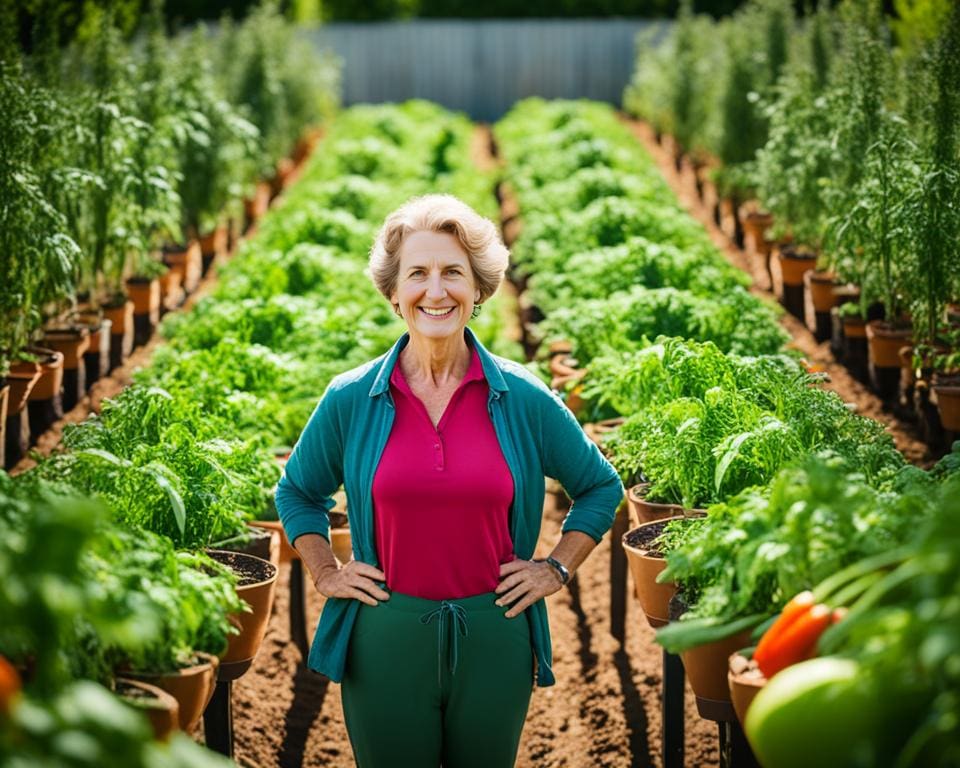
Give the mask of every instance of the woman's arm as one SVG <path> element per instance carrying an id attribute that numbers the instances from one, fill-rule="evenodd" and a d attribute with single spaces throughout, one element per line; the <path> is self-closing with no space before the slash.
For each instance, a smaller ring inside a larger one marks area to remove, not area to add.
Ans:
<path id="1" fill-rule="evenodd" d="M 516 559 L 500 566 L 501 581 L 495 591 L 502 596 L 496 602 L 501 606 L 516 602 L 505 614 L 508 619 L 517 616 L 540 599 L 560 590 L 564 584 L 556 568 L 544 561 L 531 561 Z M 550 555 L 566 567 L 571 579 L 580 565 L 597 545 L 591 536 L 579 531 L 569 531 L 564 534 Z"/>
<path id="2" fill-rule="evenodd" d="M 369 605 L 377 605 L 377 600 L 388 600 L 390 595 L 376 584 L 385 580 L 385 573 L 371 565 L 352 560 L 341 566 L 334 555 L 329 540 L 318 534 L 305 534 L 298 537 L 295 547 L 309 571 L 316 589 L 326 597 L 354 598 Z"/>

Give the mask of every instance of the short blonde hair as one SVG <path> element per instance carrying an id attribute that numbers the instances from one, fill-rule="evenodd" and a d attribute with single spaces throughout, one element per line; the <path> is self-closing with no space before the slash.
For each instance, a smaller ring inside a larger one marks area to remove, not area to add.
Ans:
<path id="1" fill-rule="evenodd" d="M 509 262 L 509 250 L 504 246 L 494 222 L 480 215 L 464 202 L 449 194 L 430 194 L 411 199 L 388 216 L 380 230 L 371 249 L 369 260 L 370 274 L 378 290 L 389 300 L 396 287 L 399 271 L 399 252 L 405 237 L 413 232 L 426 231 L 449 233 L 455 236 L 468 256 L 482 303 L 497 291 Z"/>

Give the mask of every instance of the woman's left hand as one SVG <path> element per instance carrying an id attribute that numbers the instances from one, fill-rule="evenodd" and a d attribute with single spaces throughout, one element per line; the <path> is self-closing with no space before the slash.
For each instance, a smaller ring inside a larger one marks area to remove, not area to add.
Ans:
<path id="1" fill-rule="evenodd" d="M 530 561 L 517 558 L 500 566 L 500 582 L 495 591 L 499 596 L 495 604 L 502 606 L 516 602 L 504 615 L 508 618 L 513 618 L 540 599 L 561 590 L 563 584 L 559 574 L 553 566 L 543 561 Z"/>

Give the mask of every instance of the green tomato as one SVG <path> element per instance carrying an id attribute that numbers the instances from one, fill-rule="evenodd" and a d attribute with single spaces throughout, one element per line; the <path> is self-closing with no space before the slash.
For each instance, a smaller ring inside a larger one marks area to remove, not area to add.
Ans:
<path id="1" fill-rule="evenodd" d="M 757 758 L 764 768 L 853 768 L 876 765 L 883 715 L 877 697 L 864 680 L 856 661 L 825 656 L 796 664 L 776 674 L 757 695 L 749 708 L 745 723 L 745 732 Z"/>

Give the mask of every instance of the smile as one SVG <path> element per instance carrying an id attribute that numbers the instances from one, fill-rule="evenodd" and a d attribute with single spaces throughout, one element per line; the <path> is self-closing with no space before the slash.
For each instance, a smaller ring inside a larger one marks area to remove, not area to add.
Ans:
<path id="1" fill-rule="evenodd" d="M 418 309 L 430 317 L 439 318 L 447 317 L 454 311 L 455 307 L 437 309 L 424 307 L 418 307 Z"/>

